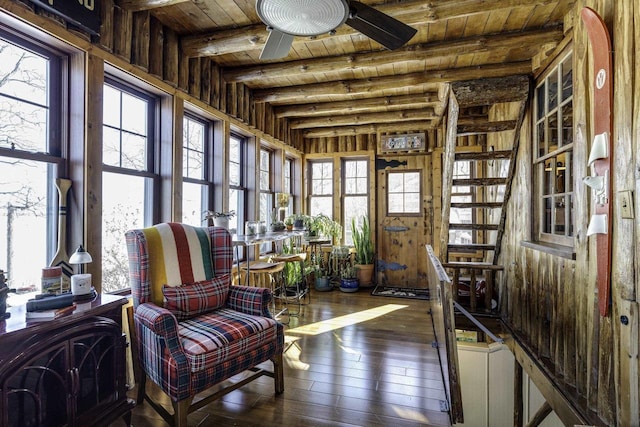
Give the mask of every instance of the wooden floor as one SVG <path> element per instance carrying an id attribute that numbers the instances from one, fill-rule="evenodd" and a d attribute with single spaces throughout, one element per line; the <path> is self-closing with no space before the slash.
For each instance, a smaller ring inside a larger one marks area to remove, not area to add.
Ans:
<path id="1" fill-rule="evenodd" d="M 303 307 L 300 317 L 290 317 L 289 325 L 285 328 L 288 347 L 285 352 L 285 390 L 282 395 L 274 396 L 272 378 L 263 377 L 189 415 L 189 426 L 445 426 L 449 426 L 448 412 L 441 412 L 441 402 L 445 399 L 437 352 L 431 345 L 434 339 L 428 301 L 374 296 L 363 290 L 356 293 L 345 293 L 336 290 L 329 292 L 312 292 L 311 304 Z M 166 425 L 147 403 L 136 407 L 133 413 L 133 426 L 162 426 Z M 236 381 L 243 376 L 231 379 Z"/>

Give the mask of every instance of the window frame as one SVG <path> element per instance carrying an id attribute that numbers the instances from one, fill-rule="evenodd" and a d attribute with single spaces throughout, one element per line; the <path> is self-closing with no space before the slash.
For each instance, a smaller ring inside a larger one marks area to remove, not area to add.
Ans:
<path id="1" fill-rule="evenodd" d="M 333 159 L 316 159 L 308 161 L 308 215 L 316 215 L 311 211 L 314 199 L 328 199 L 330 202 L 330 213 L 329 217 L 333 217 L 335 190 L 333 185 L 335 177 L 334 164 Z M 328 180 L 329 182 L 330 193 L 324 193 L 320 194 L 314 193 L 314 165 L 330 165 L 331 177 L 327 179 L 327 178 L 323 176 L 319 178 L 323 183 Z"/>
<path id="2" fill-rule="evenodd" d="M 367 157 L 345 157 L 341 159 L 342 203 L 343 211 L 341 214 L 343 226 L 343 240 L 346 245 L 353 245 L 351 234 L 351 221 L 346 216 L 347 198 L 365 198 L 366 202 L 366 206 L 364 215 L 370 218 L 370 187 L 371 179 L 369 171 L 370 163 L 370 159 Z M 347 162 L 360 162 L 364 163 L 364 171 L 366 176 L 347 177 Z M 364 193 L 352 192 L 347 192 L 348 180 L 351 179 L 363 179 L 363 177 L 366 181 L 365 187 L 366 191 Z"/>
<path id="3" fill-rule="evenodd" d="M 187 120 L 193 121 L 203 126 L 204 141 L 203 142 L 203 170 L 201 178 L 197 178 L 186 176 L 184 172 L 186 167 L 184 161 L 189 158 L 186 154 L 189 149 L 186 145 L 184 138 L 182 142 L 183 156 L 183 167 L 181 172 L 183 187 L 185 183 L 200 185 L 202 193 L 201 198 L 202 204 L 201 209 L 202 213 L 201 218 L 201 224 L 205 211 L 214 209 L 215 191 L 216 188 L 215 177 L 214 151 L 216 142 L 215 137 L 215 122 L 204 117 L 190 110 L 185 109 L 183 117 L 183 137 Z M 184 209 L 182 215 L 184 220 Z"/>
<path id="4" fill-rule="evenodd" d="M 575 139 L 574 100 L 575 84 L 573 76 L 573 62 L 575 57 L 573 49 L 569 47 L 561 53 L 536 82 L 534 90 L 532 114 L 532 175 L 534 187 L 532 193 L 533 218 L 531 234 L 533 241 L 543 244 L 550 244 L 570 248 L 575 247 L 575 193 L 573 189 L 573 182 L 575 178 L 573 172 L 573 156 Z M 571 134 L 571 142 L 565 143 L 563 139 L 564 134 L 561 126 L 556 126 L 557 138 L 557 148 L 549 150 L 549 119 L 556 115 L 555 124 L 563 123 L 563 107 L 567 105 L 571 105 L 570 113 L 572 118 Z M 562 234 L 555 232 L 559 223 L 555 214 L 557 207 L 553 201 L 561 197 L 564 202 L 560 207 L 564 206 L 564 224 L 571 224 Z M 571 68 L 571 95 L 558 100 L 563 91 L 563 64 L 569 64 Z M 549 81 L 556 77 L 557 101 L 553 108 L 549 108 Z M 557 161 L 561 156 L 565 159 L 562 178 L 564 191 L 556 191 L 560 167 Z M 550 233 L 545 231 L 546 204 L 548 200 L 552 201 L 549 217 L 550 225 L 554 229 Z M 545 194 L 545 172 L 552 172 L 548 175 L 555 178 L 550 186 L 549 194 Z M 545 111 L 541 114 L 539 110 L 541 104 L 539 99 L 540 89 L 544 84 L 544 105 Z M 540 125 L 544 126 L 544 141 L 540 141 Z M 568 169 L 569 175 L 565 174 Z M 569 156 L 570 161 L 566 161 Z"/>
<path id="5" fill-rule="evenodd" d="M 418 169 L 408 169 L 404 170 L 392 171 L 387 171 L 386 176 L 386 181 L 385 183 L 387 191 L 386 192 L 386 199 L 385 203 L 386 207 L 386 217 L 419 217 L 422 215 L 419 208 L 417 212 L 390 212 L 389 209 L 390 204 L 389 199 L 390 194 L 397 194 L 395 193 L 391 193 L 389 184 L 389 180 L 392 175 L 400 174 L 405 175 L 409 173 L 417 173 L 419 181 L 419 187 L 417 192 L 418 196 L 418 205 L 420 206 L 421 202 L 423 199 L 423 179 L 422 170 Z M 402 194 L 406 194 L 410 192 L 403 191 Z"/>

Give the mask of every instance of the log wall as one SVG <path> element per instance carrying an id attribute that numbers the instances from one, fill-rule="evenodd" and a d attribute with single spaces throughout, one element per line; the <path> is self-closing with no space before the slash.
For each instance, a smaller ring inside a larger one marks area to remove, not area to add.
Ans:
<path id="1" fill-rule="evenodd" d="M 638 52 L 640 5 L 634 0 L 599 1 L 577 0 L 572 15 L 565 20 L 573 26 L 568 32 L 573 39 L 574 65 L 574 145 L 575 236 L 575 260 L 560 257 L 547 252 L 522 246 L 522 242 L 530 239 L 530 215 L 524 214 L 532 211 L 531 192 L 531 117 L 524 126 L 512 196 L 508 207 L 507 224 L 500 263 L 507 267 L 500 283 L 502 291 L 502 316 L 524 340 L 567 396 L 571 396 L 576 406 L 591 416 L 594 424 L 628 426 L 639 425 L 638 386 L 638 309 L 639 245 L 637 235 L 640 226 L 638 200 L 635 196 L 635 219 L 622 219 L 617 192 L 631 189 L 637 197 L 640 184 L 640 57 Z M 597 295 L 595 239 L 586 236 L 589 218 L 594 208 L 590 193 L 581 182 L 583 177 L 591 173 L 586 166 L 590 144 L 593 137 L 592 82 L 593 77 L 591 48 L 579 14 L 583 6 L 593 7 L 603 17 L 611 33 L 614 46 L 614 125 L 612 139 L 614 144 L 613 207 L 612 313 L 607 317 L 599 316 Z"/>

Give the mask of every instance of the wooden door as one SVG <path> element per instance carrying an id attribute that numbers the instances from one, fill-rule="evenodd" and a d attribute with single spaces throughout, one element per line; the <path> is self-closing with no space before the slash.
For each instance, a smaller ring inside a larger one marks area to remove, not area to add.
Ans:
<path id="1" fill-rule="evenodd" d="M 433 246 L 434 226 L 433 184 L 432 173 L 432 154 L 419 154 L 417 155 L 389 156 L 377 159 L 376 169 L 378 212 L 377 246 L 378 262 L 377 283 L 381 285 L 415 288 L 428 288 L 425 251 L 425 243 Z M 398 200 L 405 197 L 405 207 L 398 209 Z M 405 179 L 406 188 L 399 190 L 398 181 Z M 418 181 L 413 179 L 417 173 Z M 415 203 L 410 200 L 415 197 Z"/>

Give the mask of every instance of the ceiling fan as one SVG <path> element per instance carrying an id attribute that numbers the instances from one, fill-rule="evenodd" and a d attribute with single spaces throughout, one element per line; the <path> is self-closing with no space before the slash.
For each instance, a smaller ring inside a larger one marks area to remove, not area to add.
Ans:
<path id="1" fill-rule="evenodd" d="M 358 1 L 350 0 L 256 0 L 256 12 L 269 29 L 269 35 L 260 55 L 260 59 L 275 59 L 287 56 L 292 44 L 294 36 L 302 36 L 311 37 L 327 33 L 332 33 L 336 28 L 345 23 L 365 35 L 391 50 L 399 48 L 412 38 L 416 30 L 394 18 Z"/>

